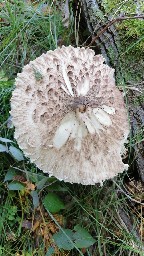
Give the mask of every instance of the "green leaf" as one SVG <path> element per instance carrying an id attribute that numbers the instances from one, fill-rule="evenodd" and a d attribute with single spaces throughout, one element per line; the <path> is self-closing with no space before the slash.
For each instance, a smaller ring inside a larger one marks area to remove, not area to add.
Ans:
<path id="1" fill-rule="evenodd" d="M 74 248 L 73 239 L 72 241 L 73 237 L 73 231 L 69 229 L 63 229 L 63 233 L 62 231 L 60 231 L 57 233 L 53 235 L 53 238 L 56 244 L 60 249 L 69 250 L 73 249 Z"/>
<path id="2" fill-rule="evenodd" d="M 7 81 L 8 79 L 6 76 L 4 71 L 2 70 L 0 70 L 0 81 Z"/>
<path id="3" fill-rule="evenodd" d="M 14 143 L 13 141 L 6 138 L 4 138 L 0 137 L 0 141 L 2 142 L 9 143 L 13 142 Z"/>
<path id="4" fill-rule="evenodd" d="M 52 183 L 57 181 L 58 180 L 54 177 L 49 177 L 48 179 L 49 183 Z"/>
<path id="5" fill-rule="evenodd" d="M 53 193 L 49 193 L 48 196 L 47 194 L 43 200 L 43 204 L 46 209 L 47 210 L 51 212 L 52 213 L 56 213 L 60 211 L 60 210 L 65 208 L 64 205 L 64 204 L 61 200 L 57 195 Z"/>
<path id="6" fill-rule="evenodd" d="M 15 216 L 11 215 L 8 217 L 8 220 L 12 220 L 11 221 L 15 219 Z"/>
<path id="7" fill-rule="evenodd" d="M 53 247 L 49 247 L 49 248 L 45 256 L 52 256 L 55 251 L 55 249 Z"/>
<path id="8" fill-rule="evenodd" d="M 25 185 L 17 181 L 14 181 L 10 183 L 9 182 L 8 186 L 7 186 L 9 190 L 23 190 L 25 187 Z"/>
<path id="9" fill-rule="evenodd" d="M 31 194 L 33 201 L 34 208 L 37 208 L 39 205 L 39 199 L 37 191 L 33 190 L 32 192 L 31 190 Z"/>
<path id="10" fill-rule="evenodd" d="M 68 191 L 68 189 L 64 187 L 63 187 L 59 184 L 56 183 L 52 184 L 48 186 L 48 190 L 53 191 L 59 191 L 63 192 Z"/>
<path id="11" fill-rule="evenodd" d="M 24 158 L 22 152 L 20 150 L 13 146 L 10 146 L 9 149 L 9 151 L 14 158 L 18 161 L 20 161 L 24 160 Z"/>
<path id="12" fill-rule="evenodd" d="M 28 179 L 29 180 L 33 183 L 37 183 L 38 181 L 39 174 L 31 172 L 34 170 L 30 170 L 32 171 L 27 171 L 27 175 Z"/>
<path id="13" fill-rule="evenodd" d="M 6 174 L 4 180 L 4 182 L 12 180 L 14 177 L 15 175 L 16 177 L 16 173 L 17 174 L 15 169 L 11 168 L 10 168 Z"/>
<path id="14" fill-rule="evenodd" d="M 96 241 L 88 232 L 87 230 L 83 228 L 79 225 L 76 225 L 74 228 L 74 229 L 76 232 L 74 233 L 74 237 L 73 235 L 75 245 L 79 248 L 87 248 L 94 244 Z"/>
<path id="15" fill-rule="evenodd" d="M 0 245 L 0 256 L 4 255 L 3 254 L 4 249 L 3 251 L 3 249 L 5 248 Z"/>
<path id="16" fill-rule="evenodd" d="M 42 189 L 46 183 L 48 181 L 49 177 L 45 177 L 41 179 L 36 185 L 38 190 Z"/>
<path id="17" fill-rule="evenodd" d="M 0 144 L 0 152 L 7 152 L 8 151 L 6 146 L 2 144 Z"/>

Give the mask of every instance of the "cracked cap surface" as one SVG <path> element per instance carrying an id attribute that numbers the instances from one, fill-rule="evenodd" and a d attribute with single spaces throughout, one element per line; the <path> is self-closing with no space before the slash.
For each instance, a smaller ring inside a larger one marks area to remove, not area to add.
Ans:
<path id="1" fill-rule="evenodd" d="M 11 99 L 11 112 L 13 123 L 15 127 L 15 138 L 26 156 L 39 168 L 51 176 L 55 176 L 60 180 L 73 183 L 89 184 L 102 183 L 104 180 L 112 178 L 129 167 L 122 162 L 121 154 L 124 150 L 124 143 L 126 142 L 129 131 L 127 113 L 122 94 L 115 86 L 114 70 L 104 63 L 104 58 L 100 55 L 94 55 L 94 51 L 90 49 L 69 47 L 64 46 L 53 51 L 49 51 L 32 61 L 22 69 L 22 73 L 18 73 L 15 84 L 16 86 Z"/>

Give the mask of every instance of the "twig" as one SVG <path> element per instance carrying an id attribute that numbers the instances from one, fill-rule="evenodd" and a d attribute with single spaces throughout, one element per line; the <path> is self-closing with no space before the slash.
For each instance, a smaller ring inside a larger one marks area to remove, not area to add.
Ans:
<path id="1" fill-rule="evenodd" d="M 90 47 L 99 37 L 101 35 L 105 32 L 108 28 L 109 27 L 116 22 L 125 21 L 123 20 L 137 19 L 141 19 L 139 18 L 144 19 L 144 15 L 138 15 L 140 16 L 126 17 L 119 17 L 109 22 L 97 35 L 93 38 L 91 42 L 87 47 Z"/>
<path id="2" fill-rule="evenodd" d="M 144 206 L 144 202 L 143 204 L 141 201 L 138 201 L 133 198 L 120 187 L 113 179 L 113 182 L 125 196 L 132 201 L 141 205 Z"/>

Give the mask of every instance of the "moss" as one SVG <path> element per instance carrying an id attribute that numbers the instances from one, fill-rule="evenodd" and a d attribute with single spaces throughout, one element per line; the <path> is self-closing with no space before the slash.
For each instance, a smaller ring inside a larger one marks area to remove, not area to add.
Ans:
<path id="1" fill-rule="evenodd" d="M 107 14 L 111 13 L 115 17 L 116 17 L 121 14 L 126 15 L 132 14 L 135 13 L 143 13 L 144 9 L 143 0 L 136 1 L 134 0 L 121 1 L 119 0 L 102 0 L 102 5 L 104 8 Z"/>
<path id="2" fill-rule="evenodd" d="M 118 31 L 121 37 L 121 41 L 123 41 L 123 44 L 135 45 L 135 51 L 139 52 L 139 50 L 144 50 L 144 20 L 142 19 L 134 19 L 130 20 L 127 20 L 119 22 L 116 25 Z M 133 14 L 139 15 L 143 14 L 144 8 L 144 6 L 141 0 L 137 2 L 138 1 L 131 0 L 122 2 L 118 0 L 103 0 L 102 3 L 103 6 L 107 15 L 114 19 L 121 16 L 133 16 Z M 130 47 L 132 52 L 134 47 Z"/>

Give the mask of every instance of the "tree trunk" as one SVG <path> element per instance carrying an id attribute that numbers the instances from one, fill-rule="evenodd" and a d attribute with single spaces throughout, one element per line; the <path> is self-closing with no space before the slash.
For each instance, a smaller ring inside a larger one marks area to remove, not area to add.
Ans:
<path id="1" fill-rule="evenodd" d="M 116 29 L 115 24 L 113 24 L 107 28 L 107 30 L 100 34 L 100 36 L 96 39 L 91 47 L 95 46 L 99 48 L 102 54 L 105 58 L 107 64 L 111 65 L 115 68 L 116 72 L 116 78 L 118 76 L 122 78 L 124 83 L 126 83 L 126 80 L 124 76 L 122 67 L 123 63 L 119 57 L 120 47 L 121 49 L 120 39 Z M 100 1 L 96 0 L 81 0 L 82 8 L 85 19 L 87 23 L 87 26 L 92 38 L 99 34 L 108 23 L 114 19 L 109 15 L 105 15 L 105 10 L 103 6 Z M 128 94 L 128 102 L 130 103 L 128 107 L 129 109 L 131 125 L 131 133 L 133 137 L 137 136 L 137 132 L 142 129 L 144 129 L 144 107 L 139 104 L 136 108 L 131 102 L 131 96 L 132 95 Z M 136 170 L 134 170 L 135 174 L 137 172 L 142 182 L 144 182 L 144 142 L 142 139 L 142 142 L 133 144 L 132 147 L 134 151 L 135 159 L 135 166 Z M 133 91 L 133 100 L 137 96 L 137 92 Z M 132 86 L 136 86 L 133 83 Z M 136 88 L 139 88 L 138 84 Z M 133 163 L 133 158 L 132 161 Z"/>
<path id="2" fill-rule="evenodd" d="M 90 32 L 92 36 L 93 37 L 104 28 L 107 23 L 113 18 L 105 15 L 105 11 L 103 7 L 97 0 L 81 0 L 86 21 L 87 21 L 87 25 Z M 115 68 L 117 65 L 118 58 L 119 54 L 119 50 L 118 49 L 120 44 L 118 35 L 114 25 L 111 25 L 105 32 L 100 35 L 98 39 L 96 39 L 95 43 L 100 49 L 103 56 L 105 57 L 107 64 L 111 63 Z"/>

